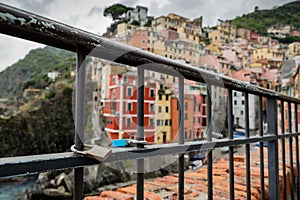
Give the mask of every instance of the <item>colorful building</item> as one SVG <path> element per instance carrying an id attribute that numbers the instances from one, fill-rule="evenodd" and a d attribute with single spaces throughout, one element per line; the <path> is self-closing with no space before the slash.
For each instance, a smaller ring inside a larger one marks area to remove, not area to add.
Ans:
<path id="1" fill-rule="evenodd" d="M 230 21 L 221 21 L 221 23 L 217 26 L 217 30 L 220 31 L 221 37 L 222 42 L 225 43 L 233 43 L 235 39 L 237 34 L 237 30 L 236 26 L 230 23 Z"/>
<path id="2" fill-rule="evenodd" d="M 104 114 L 103 114 L 106 118 L 106 125 L 105 130 L 112 139 L 116 139 L 127 138 L 135 139 L 137 136 L 137 82 L 135 73 L 128 72 L 121 74 L 110 74 L 110 81 L 108 89 L 108 98 L 104 102 Z M 155 139 L 155 125 L 156 113 L 155 105 L 156 84 L 152 84 L 148 83 L 150 84 L 145 85 L 144 108 L 144 122 L 145 130 L 144 128 L 145 138 L 148 142 L 153 143 Z"/>
<path id="3" fill-rule="evenodd" d="M 189 19 L 173 13 L 171 13 L 166 16 L 161 16 L 152 21 L 152 27 L 159 31 L 164 30 L 162 29 L 170 28 L 177 31 L 179 33 L 179 37 L 182 39 L 187 39 L 199 42 L 202 34 L 202 17 L 197 18 L 192 21 Z"/>
<path id="4" fill-rule="evenodd" d="M 252 62 L 256 62 L 259 60 L 263 59 L 267 59 L 269 63 L 268 69 L 269 68 L 276 69 L 280 69 L 282 65 L 283 57 L 284 59 L 284 54 L 282 50 L 277 46 L 273 46 L 275 47 L 268 47 L 257 49 L 253 51 L 252 60 Z"/>
<path id="5" fill-rule="evenodd" d="M 171 90 L 166 87 L 165 86 L 165 85 L 161 83 L 162 84 L 157 84 L 157 89 L 156 108 L 157 108 L 156 117 L 157 120 L 156 125 L 155 142 L 156 144 L 167 143 L 171 142 L 172 138 L 171 131 L 172 122 L 171 115 L 171 98 L 172 94 Z"/>

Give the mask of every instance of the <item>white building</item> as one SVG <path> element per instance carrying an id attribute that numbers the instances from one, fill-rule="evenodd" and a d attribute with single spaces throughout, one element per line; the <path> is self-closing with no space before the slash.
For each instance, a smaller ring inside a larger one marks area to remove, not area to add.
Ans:
<path id="1" fill-rule="evenodd" d="M 233 91 L 233 107 L 234 121 L 234 125 L 237 125 L 241 127 L 241 128 L 245 128 L 245 93 L 236 91 Z M 249 129 L 252 130 L 257 130 L 258 128 L 258 117 L 259 119 L 258 112 L 258 97 L 253 95 L 249 94 L 249 99 L 248 97 L 249 103 Z"/>
<path id="2" fill-rule="evenodd" d="M 128 10 L 126 13 L 126 17 L 124 17 L 130 21 L 127 23 L 133 23 L 131 22 L 135 21 L 139 22 L 141 26 L 142 26 L 146 24 L 148 20 L 147 18 L 147 14 L 148 8 L 140 6 L 135 6 L 137 7 L 132 10 Z"/>
<path id="3" fill-rule="evenodd" d="M 47 77 L 51 79 L 54 80 L 61 75 L 60 72 L 54 71 L 52 72 L 48 72 L 47 76 L 49 76 Z"/>

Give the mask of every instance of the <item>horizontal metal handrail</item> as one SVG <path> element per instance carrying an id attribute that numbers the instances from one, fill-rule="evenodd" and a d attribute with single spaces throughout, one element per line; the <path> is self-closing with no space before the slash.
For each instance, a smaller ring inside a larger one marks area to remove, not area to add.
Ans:
<path id="1" fill-rule="evenodd" d="M 73 27 L 47 18 L 0 3 L 0 33 L 9 35 L 40 43 L 75 52 L 79 51 L 84 51 L 91 56 L 92 56 L 133 66 L 137 66 L 145 64 L 161 64 L 172 68 L 180 73 L 187 79 L 199 82 L 204 82 L 223 87 L 230 88 L 240 91 L 246 91 L 252 94 L 261 95 L 265 97 L 272 96 L 289 102 L 300 103 L 300 100 L 292 97 L 277 93 L 268 89 L 256 86 L 222 75 L 212 72 L 187 64 L 183 64 L 170 59 L 117 42 Z"/>
<path id="2" fill-rule="evenodd" d="M 298 136 L 300 135 L 300 133 L 289 133 L 275 136 L 265 135 L 267 136 L 253 136 L 249 138 L 225 139 L 221 139 L 212 142 L 204 141 L 187 142 L 184 144 L 170 143 L 172 144 L 151 145 L 147 145 L 144 149 L 130 148 L 113 148 L 113 152 L 109 158 L 104 161 L 106 163 L 129 159 L 137 159 L 155 156 L 183 153 L 194 151 L 200 151 L 204 153 L 214 149 L 229 146 L 241 145 L 254 143 L 271 141 Z M 94 165 L 101 163 L 100 161 L 70 152 L 65 153 L 45 154 L 28 156 L 14 157 L 0 158 L 0 178 L 19 175 L 30 174 L 52 170 L 72 168 Z"/>

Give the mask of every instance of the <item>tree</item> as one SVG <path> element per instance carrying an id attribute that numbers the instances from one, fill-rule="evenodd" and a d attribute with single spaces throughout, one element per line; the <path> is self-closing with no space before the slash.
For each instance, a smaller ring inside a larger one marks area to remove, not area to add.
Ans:
<path id="1" fill-rule="evenodd" d="M 106 8 L 105 9 L 103 13 L 103 14 L 106 18 L 106 16 L 111 16 L 114 21 L 116 21 L 116 20 L 121 18 L 121 16 L 129 10 L 132 9 L 132 8 L 124 6 L 125 5 L 119 4 L 113 4 L 113 5 Z"/>
<path id="2" fill-rule="evenodd" d="M 256 12 L 260 9 L 258 8 L 260 7 L 256 6 L 255 5 L 254 12 Z"/>

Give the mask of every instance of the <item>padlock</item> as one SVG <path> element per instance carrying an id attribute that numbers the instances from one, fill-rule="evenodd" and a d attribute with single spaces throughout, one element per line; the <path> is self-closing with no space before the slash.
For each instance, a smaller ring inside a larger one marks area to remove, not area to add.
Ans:
<path id="1" fill-rule="evenodd" d="M 83 148 L 88 150 L 77 150 L 73 144 L 71 147 L 71 151 L 78 154 L 85 155 L 91 158 L 95 159 L 99 161 L 103 161 L 109 157 L 112 151 L 110 148 L 106 148 L 101 146 L 93 145 L 91 145 L 85 144 Z"/>

